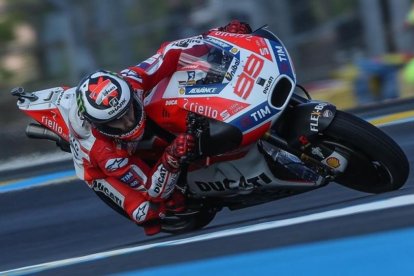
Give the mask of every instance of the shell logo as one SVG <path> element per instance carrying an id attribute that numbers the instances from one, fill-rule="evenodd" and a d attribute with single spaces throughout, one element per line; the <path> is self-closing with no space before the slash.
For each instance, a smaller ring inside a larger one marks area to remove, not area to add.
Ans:
<path id="1" fill-rule="evenodd" d="M 185 89 L 181 87 L 179 90 L 179 94 L 183 95 L 185 93 Z"/>
<path id="2" fill-rule="evenodd" d="M 236 54 L 240 51 L 236 48 L 234 47 L 229 51 L 233 54 Z"/>
<path id="3" fill-rule="evenodd" d="M 328 157 L 326 160 L 327 165 L 333 168 L 338 168 L 340 166 L 340 162 L 338 158 L 334 157 Z"/>

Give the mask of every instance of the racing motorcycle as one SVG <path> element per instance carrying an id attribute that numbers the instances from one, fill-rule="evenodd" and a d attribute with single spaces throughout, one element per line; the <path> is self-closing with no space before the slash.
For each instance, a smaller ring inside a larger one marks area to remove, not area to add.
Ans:
<path id="1" fill-rule="evenodd" d="M 404 153 L 395 141 L 375 126 L 351 114 L 338 110 L 330 103 L 312 100 L 304 88 L 296 83 L 296 77 L 291 59 L 283 43 L 268 28 L 261 28 L 250 34 L 237 34 L 215 31 L 205 35 L 177 41 L 174 45 L 178 47 L 194 43 L 206 46 L 205 55 L 194 55 L 183 52 L 177 70 L 151 90 L 144 101 L 147 117 L 147 129 L 138 151 L 154 150 L 154 140 L 159 139 L 171 142 L 177 133 L 188 132 L 193 134 L 197 141 L 197 151 L 185 160 L 185 172 L 180 175 L 179 186 L 186 194 L 189 210 L 185 213 L 169 214 L 163 221 L 163 232 L 175 233 L 202 228 L 212 221 L 217 212 L 225 207 L 234 210 L 272 201 L 321 188 L 332 182 L 360 191 L 370 193 L 381 193 L 398 189 L 404 185 L 409 173 L 409 163 Z M 20 88 L 13 89 L 12 94 L 18 97 L 17 107 L 38 122 L 27 125 L 26 133 L 28 137 L 53 140 L 64 151 L 71 152 L 68 114 L 70 106 L 75 103 L 75 88 L 56 87 L 39 91 L 27 92 Z M 147 154 L 149 163 L 155 161 L 151 157 Z"/>

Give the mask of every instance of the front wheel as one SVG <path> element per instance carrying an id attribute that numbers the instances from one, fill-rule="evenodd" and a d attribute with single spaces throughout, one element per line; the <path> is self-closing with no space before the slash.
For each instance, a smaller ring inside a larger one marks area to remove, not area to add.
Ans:
<path id="1" fill-rule="evenodd" d="M 370 193 L 380 193 L 395 190 L 401 188 L 406 181 L 409 173 L 409 164 L 406 156 L 397 143 L 381 130 L 367 122 L 351 114 L 338 110 L 334 119 L 320 138 L 321 143 L 348 157 L 348 165 L 343 173 L 336 177 L 335 182 L 347 187 L 360 191 Z"/>

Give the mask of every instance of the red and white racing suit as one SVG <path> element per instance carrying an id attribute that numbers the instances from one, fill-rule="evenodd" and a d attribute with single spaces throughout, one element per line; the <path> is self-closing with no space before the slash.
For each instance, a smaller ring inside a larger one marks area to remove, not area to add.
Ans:
<path id="1" fill-rule="evenodd" d="M 154 234 L 160 232 L 159 221 L 164 215 L 166 209 L 165 204 L 173 194 L 181 170 L 171 169 L 162 162 L 162 157 L 152 166 L 146 163 L 138 156 L 134 155 L 134 151 L 128 144 L 117 141 L 100 133 L 79 116 L 75 103 L 69 113 L 70 137 L 71 149 L 73 156 L 77 176 L 88 184 L 102 198 L 119 212 L 125 215 L 137 223 L 143 225 L 147 235 Z M 120 73 L 142 100 L 148 91 L 155 87 L 161 80 L 171 75 L 176 70 L 181 52 L 187 52 L 193 55 L 204 55 L 208 51 L 197 36 L 168 43 L 164 43 L 155 55 L 135 66 L 129 67 Z M 228 29 L 232 32 L 241 32 L 233 25 Z M 181 200 L 181 196 L 173 197 L 173 200 Z"/>

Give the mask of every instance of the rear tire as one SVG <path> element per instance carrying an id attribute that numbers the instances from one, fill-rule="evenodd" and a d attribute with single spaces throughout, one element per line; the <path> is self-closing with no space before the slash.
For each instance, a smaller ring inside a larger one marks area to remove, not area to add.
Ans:
<path id="1" fill-rule="evenodd" d="M 199 214 L 196 215 L 194 219 L 194 226 L 193 230 L 197 230 L 203 228 L 209 224 L 215 217 L 217 213 L 215 210 L 211 209 L 202 209 Z"/>
<path id="2" fill-rule="evenodd" d="M 397 143 L 381 130 L 367 122 L 351 114 L 338 110 L 334 119 L 322 135 L 323 139 L 322 143 L 330 147 L 335 147 L 337 151 L 349 156 L 349 162 L 345 171 L 334 180 L 344 186 L 360 191 L 370 193 L 381 193 L 398 189 L 402 187 L 408 178 L 409 170 L 409 163 L 405 154 Z"/>
<path id="3" fill-rule="evenodd" d="M 190 217 L 171 216 L 169 220 L 164 220 L 161 227 L 162 232 L 173 234 L 179 234 L 201 229 L 207 225 L 213 220 L 216 215 L 217 211 L 213 209 L 202 209 L 197 213 Z"/>

